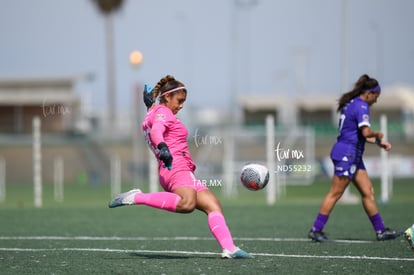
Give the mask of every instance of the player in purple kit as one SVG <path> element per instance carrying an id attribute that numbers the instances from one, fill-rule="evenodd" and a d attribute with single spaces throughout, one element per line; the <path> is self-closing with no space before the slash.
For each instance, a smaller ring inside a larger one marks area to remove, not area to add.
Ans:
<path id="1" fill-rule="evenodd" d="M 341 197 L 349 183 L 352 182 L 358 190 L 361 196 L 364 209 L 369 218 L 376 233 L 376 238 L 380 241 L 394 239 L 403 234 L 385 227 L 382 217 L 378 211 L 374 196 L 374 190 L 366 170 L 362 159 L 366 142 L 377 145 L 381 148 L 387 151 L 391 149 L 391 144 L 383 139 L 383 133 L 379 131 L 375 131 L 371 129 L 370 118 L 370 106 L 374 104 L 380 96 L 381 90 L 380 86 L 377 80 L 365 74 L 358 79 L 351 91 L 343 94 L 339 100 L 337 110 L 340 114 L 339 123 L 339 135 L 336 142 L 332 148 L 330 156 L 334 165 L 334 174 L 330 190 L 323 199 L 319 212 L 309 233 L 308 237 L 314 241 L 323 242 L 329 240 L 324 233 L 323 229 L 327 222 L 330 214 L 336 203 Z"/>
<path id="2" fill-rule="evenodd" d="M 108 203 L 110 208 L 130 205 L 144 205 L 176 213 L 190 213 L 197 209 L 207 214 L 207 222 L 211 232 L 223 250 L 221 258 L 254 258 L 248 253 L 234 245 L 232 236 L 226 222 L 220 202 L 210 190 L 195 177 L 194 173 L 196 166 L 190 154 L 187 142 L 188 132 L 185 126 L 175 115 L 182 109 L 187 96 L 187 90 L 185 86 L 171 75 L 167 75 L 159 81 L 152 91 L 146 84 L 143 95 L 144 102 L 148 109 L 147 113 L 142 124 L 142 128 L 147 142 L 158 161 L 158 170 L 160 183 L 165 192 L 143 193 L 138 188 L 118 195 Z M 154 104 L 158 98 L 160 104 Z"/>

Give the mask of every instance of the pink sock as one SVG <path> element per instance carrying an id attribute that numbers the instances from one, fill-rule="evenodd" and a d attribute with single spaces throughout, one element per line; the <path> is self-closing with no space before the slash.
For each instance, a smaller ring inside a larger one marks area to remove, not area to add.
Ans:
<path id="1" fill-rule="evenodd" d="M 140 204 L 160 209 L 166 210 L 172 212 L 176 212 L 176 208 L 178 203 L 181 198 L 180 196 L 174 193 L 164 192 L 155 192 L 153 193 L 137 193 L 134 198 L 135 204 Z"/>
<path id="2" fill-rule="evenodd" d="M 227 225 L 224 217 L 222 213 L 218 212 L 212 212 L 208 214 L 208 224 L 211 232 L 218 242 L 222 248 L 222 249 L 226 249 L 230 251 L 234 251 L 235 247 L 231 234 Z"/>

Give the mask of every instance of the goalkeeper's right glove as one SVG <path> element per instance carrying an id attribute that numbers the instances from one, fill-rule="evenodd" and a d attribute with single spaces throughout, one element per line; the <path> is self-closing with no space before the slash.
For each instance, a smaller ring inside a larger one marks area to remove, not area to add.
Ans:
<path id="1" fill-rule="evenodd" d="M 143 100 L 148 110 L 154 104 L 155 102 L 155 101 L 153 97 L 153 88 L 151 88 L 151 86 L 147 84 L 144 85 L 143 96 Z"/>
<path id="2" fill-rule="evenodd" d="M 170 152 L 166 143 L 164 142 L 160 142 L 157 147 L 160 151 L 159 152 L 159 159 L 164 162 L 164 163 L 163 167 L 168 169 L 169 170 L 173 169 L 172 168 L 172 164 L 173 158 Z"/>

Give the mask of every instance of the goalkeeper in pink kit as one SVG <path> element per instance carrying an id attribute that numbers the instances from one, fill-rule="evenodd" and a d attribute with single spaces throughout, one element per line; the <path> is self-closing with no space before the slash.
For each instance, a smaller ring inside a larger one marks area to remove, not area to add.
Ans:
<path id="1" fill-rule="evenodd" d="M 214 194 L 192 174 L 196 168 L 189 151 L 187 141 L 188 132 L 185 125 L 175 116 L 183 107 L 187 94 L 185 86 L 171 75 L 167 75 L 158 82 L 152 91 L 146 87 L 143 97 L 148 110 L 141 127 L 149 146 L 158 160 L 159 181 L 165 192 L 143 193 L 138 189 L 134 189 L 119 195 L 109 202 L 109 207 L 112 208 L 127 205 L 143 205 L 178 213 L 191 213 L 196 209 L 204 212 L 207 216 L 209 229 L 223 250 L 221 258 L 253 258 L 250 254 L 235 246 L 232 236 L 226 223 L 220 203 Z M 158 105 L 153 105 L 156 99 L 160 100 Z"/>

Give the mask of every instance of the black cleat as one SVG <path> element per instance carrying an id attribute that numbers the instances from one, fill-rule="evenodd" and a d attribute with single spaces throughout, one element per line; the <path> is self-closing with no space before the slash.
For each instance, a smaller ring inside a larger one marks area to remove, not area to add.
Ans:
<path id="1" fill-rule="evenodd" d="M 403 231 L 398 231 L 398 232 L 389 228 L 385 228 L 384 231 L 381 232 L 376 234 L 376 237 L 378 241 L 392 240 L 397 238 L 403 234 L 405 232 Z"/>
<path id="2" fill-rule="evenodd" d="M 326 242 L 330 240 L 325 236 L 324 232 L 320 231 L 311 231 L 313 230 L 309 231 L 308 236 L 311 239 L 316 242 Z"/>

